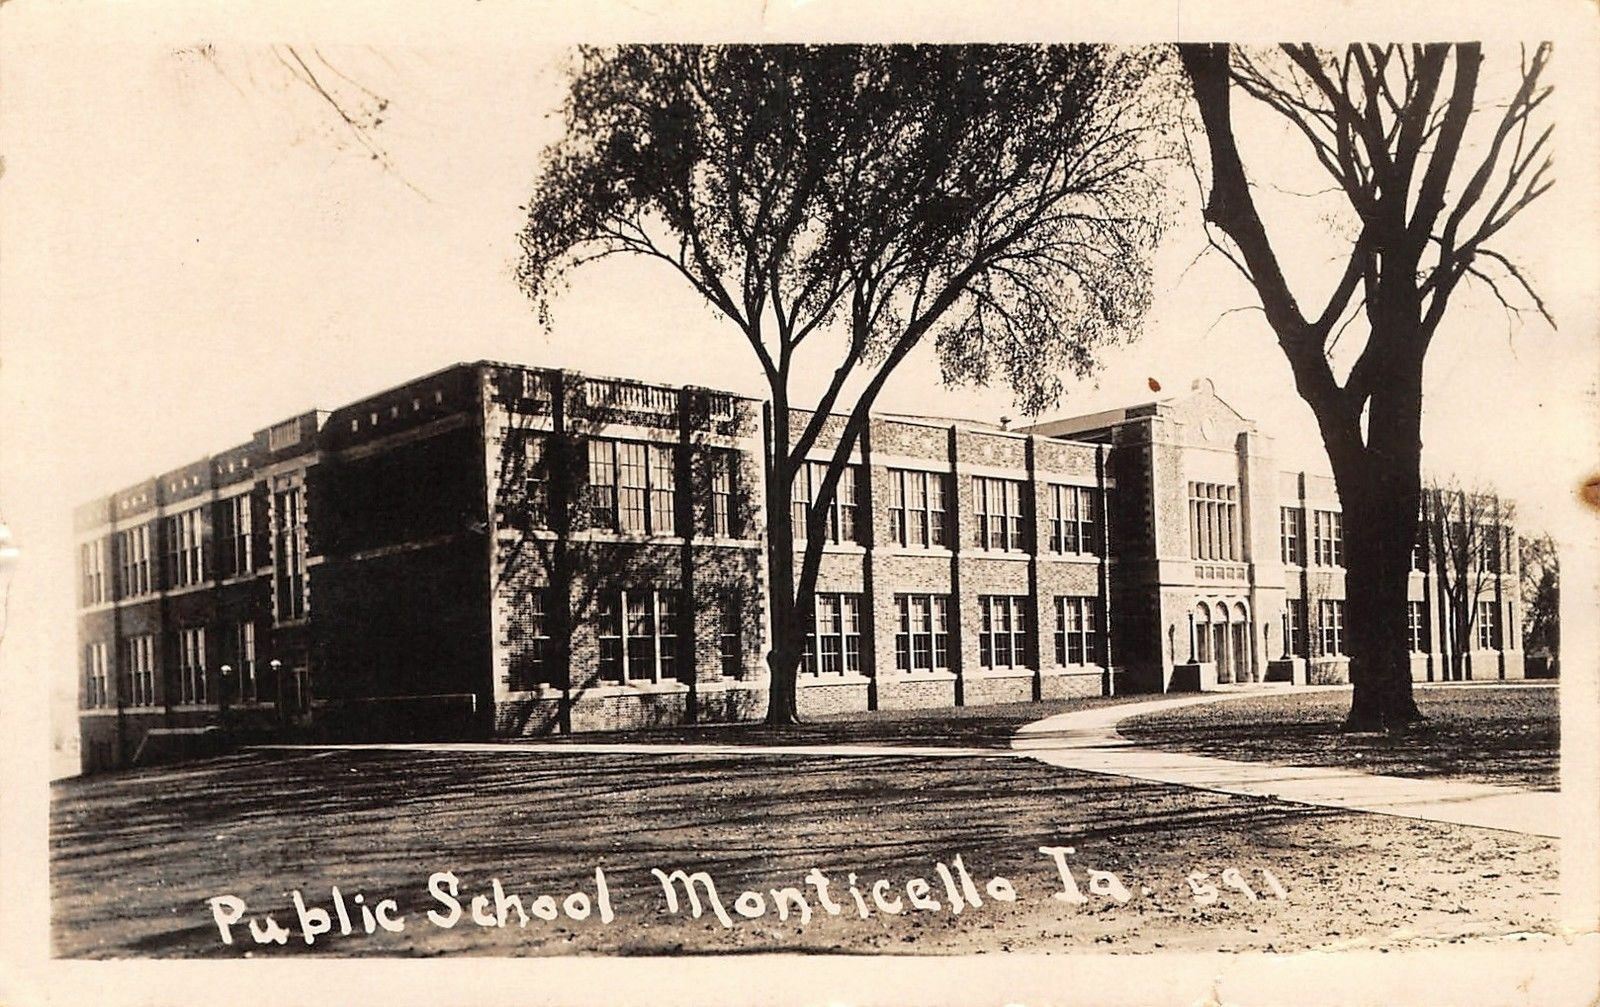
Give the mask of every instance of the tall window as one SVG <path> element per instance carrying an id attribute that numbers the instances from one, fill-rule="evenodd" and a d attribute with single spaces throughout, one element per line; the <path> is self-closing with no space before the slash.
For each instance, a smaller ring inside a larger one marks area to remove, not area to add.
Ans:
<path id="1" fill-rule="evenodd" d="M 1304 512 L 1301 508 L 1282 507 L 1280 511 L 1280 532 L 1282 561 L 1285 565 L 1296 566 L 1303 566 L 1305 561 L 1304 544 Z"/>
<path id="2" fill-rule="evenodd" d="M 1345 605 L 1344 600 L 1321 600 L 1319 604 L 1319 627 L 1321 638 L 1321 653 L 1325 656 L 1345 655 L 1344 623 Z"/>
<path id="3" fill-rule="evenodd" d="M 1478 605 L 1478 613 L 1476 629 L 1478 649 L 1497 650 L 1501 648 L 1500 615 L 1499 606 L 1493 601 L 1481 601 Z"/>
<path id="4" fill-rule="evenodd" d="M 251 497 L 246 493 L 219 502 L 216 512 L 214 545 L 219 577 L 229 577 L 250 572 L 253 568 Z"/>
<path id="5" fill-rule="evenodd" d="M 1313 543 L 1315 564 L 1323 566 L 1344 566 L 1342 513 L 1330 511 L 1319 510 L 1314 512 L 1314 528 Z"/>
<path id="6" fill-rule="evenodd" d="M 1055 653 L 1057 665 L 1097 665 L 1102 663 L 1099 599 L 1092 597 L 1057 596 L 1055 600 L 1056 616 Z"/>
<path id="7" fill-rule="evenodd" d="M 199 584 L 203 575 L 202 542 L 202 527 L 199 508 L 193 508 L 185 512 L 162 519 L 162 536 L 165 546 L 165 584 L 169 587 L 185 587 Z"/>
<path id="8" fill-rule="evenodd" d="M 524 443 L 525 476 L 524 485 L 526 513 L 529 527 L 537 529 L 549 528 L 549 512 L 550 460 L 548 456 L 546 439 L 542 436 L 529 436 Z"/>
<path id="9" fill-rule="evenodd" d="M 902 594 L 895 597 L 898 620 L 895 642 L 897 670 L 906 672 L 944 670 L 949 670 L 948 618 L 949 598 L 944 595 L 910 595 Z"/>
<path id="10" fill-rule="evenodd" d="M 1428 550 L 1427 531 L 1426 524 L 1419 526 L 1417 540 L 1413 543 L 1410 554 L 1410 569 L 1414 571 L 1426 571 L 1429 554 Z"/>
<path id="11" fill-rule="evenodd" d="M 517 611 L 516 626 L 521 635 L 512 653 L 511 668 L 511 688 L 518 690 L 532 689 L 541 684 L 555 684 L 550 650 L 549 589 L 533 588 L 527 591 L 523 605 Z"/>
<path id="12" fill-rule="evenodd" d="M 599 602 L 599 672 L 602 680 L 617 682 L 659 682 L 676 678 L 678 665 L 677 658 L 680 606 L 677 592 L 669 590 L 632 589 L 604 595 Z"/>
<path id="13" fill-rule="evenodd" d="M 105 642 L 96 642 L 88 645 L 85 652 L 85 671 L 86 677 L 85 708 L 99 708 L 109 705 L 108 651 Z"/>
<path id="14" fill-rule="evenodd" d="M 116 536 L 116 550 L 119 566 L 118 596 L 125 598 L 138 596 L 152 591 L 152 580 L 150 574 L 150 524 L 146 524 L 118 532 Z"/>
<path id="15" fill-rule="evenodd" d="M 860 614 L 861 597 L 858 593 L 816 593 L 814 608 L 809 621 L 803 661 L 803 668 L 811 674 L 859 674 L 861 666 Z"/>
<path id="16" fill-rule="evenodd" d="M 1023 532 L 1024 520 L 1024 483 L 1019 480 L 973 476 L 973 493 L 975 516 L 975 543 L 979 548 L 1004 551 L 1020 551 L 1026 548 Z"/>
<path id="17" fill-rule="evenodd" d="M 205 662 L 204 628 L 182 628 L 173 636 L 178 685 L 179 703 L 198 704 L 207 702 L 207 690 Z"/>
<path id="18" fill-rule="evenodd" d="M 1408 625 L 1409 649 L 1414 653 L 1424 653 L 1431 650 L 1429 624 L 1425 603 L 1421 601 L 1408 601 Z"/>
<path id="19" fill-rule="evenodd" d="M 828 510 L 826 528 L 826 540 L 832 543 L 861 541 L 858 503 L 860 472 L 859 466 L 852 464 L 847 466 L 838 481 L 832 505 Z M 795 538 L 803 540 L 807 535 L 808 516 L 815 504 L 827 471 L 827 463 L 809 462 L 796 473 L 791 498 L 791 512 Z"/>
<path id="20" fill-rule="evenodd" d="M 1240 540 L 1237 486 L 1203 482 L 1189 482 L 1189 510 L 1191 546 L 1191 558 L 1212 561 L 1238 561 L 1240 557 Z"/>
<path id="21" fill-rule="evenodd" d="M 1283 636 L 1287 654 L 1295 656 L 1307 656 L 1306 645 L 1306 604 L 1304 599 L 1288 599 L 1285 606 Z"/>
<path id="22" fill-rule="evenodd" d="M 106 600 L 106 539 L 98 538 L 93 541 L 82 544 L 80 548 L 80 566 L 82 575 L 81 604 L 85 606 L 97 604 Z"/>
<path id="23" fill-rule="evenodd" d="M 129 637 L 126 641 L 126 655 L 130 705 L 137 707 L 150 707 L 155 705 L 154 639 L 152 635 L 145 634 Z"/>
<path id="24" fill-rule="evenodd" d="M 1089 487 L 1052 485 L 1050 489 L 1051 499 L 1051 526 L 1050 547 L 1053 552 L 1068 554 L 1101 554 L 1099 502 L 1096 489 Z"/>
<path id="25" fill-rule="evenodd" d="M 302 486 L 294 485 L 274 493 L 275 539 L 276 615 L 279 622 L 304 618 L 307 610 L 305 567 L 306 548 L 304 504 L 304 491 Z"/>
<path id="26" fill-rule="evenodd" d="M 737 505 L 738 454 L 732 451 L 715 451 L 707 456 L 710 480 L 711 502 L 709 531 L 715 538 L 736 538 L 742 533 Z"/>
<path id="27" fill-rule="evenodd" d="M 979 665 L 984 668 L 1020 668 L 1028 666 L 1027 628 L 1026 609 L 1028 598 L 1020 596 L 999 596 L 986 595 L 978 597 L 981 618 L 979 638 Z"/>
<path id="28" fill-rule="evenodd" d="M 731 679 L 742 678 L 743 666 L 743 613 L 739 597 L 730 593 L 722 598 L 719 608 L 718 667 L 721 677 Z"/>
<path id="29" fill-rule="evenodd" d="M 240 702 L 250 704 L 259 702 L 263 696 L 259 679 L 256 652 L 256 628 L 253 620 L 236 623 L 233 643 L 235 674 L 237 678 L 237 695 Z"/>
<path id="30" fill-rule="evenodd" d="M 596 439 L 588 443 L 590 507 L 590 519 L 593 527 L 635 534 L 676 535 L 675 449 L 670 445 Z"/>
<path id="31" fill-rule="evenodd" d="M 890 495 L 890 537 L 894 543 L 904 546 L 929 547 L 946 547 L 948 543 L 946 475 L 935 472 L 892 469 L 888 472 Z"/>
<path id="32" fill-rule="evenodd" d="M 1480 534 L 1480 554 L 1479 559 L 1485 570 L 1491 573 L 1501 573 L 1503 531 L 1500 526 L 1490 524 L 1483 527 Z"/>

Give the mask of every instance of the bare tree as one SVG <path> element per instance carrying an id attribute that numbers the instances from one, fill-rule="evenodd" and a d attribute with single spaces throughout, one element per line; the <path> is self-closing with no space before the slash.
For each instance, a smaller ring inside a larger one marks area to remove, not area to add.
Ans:
<path id="1" fill-rule="evenodd" d="M 1545 532 L 1537 535 L 1519 538 L 1519 595 L 1522 613 L 1522 646 L 1526 654 L 1542 653 L 1554 665 L 1559 659 L 1560 637 L 1559 612 L 1559 558 L 1553 538 Z"/>
<path id="2" fill-rule="evenodd" d="M 1550 188 L 1549 129 L 1534 122 L 1551 89 L 1541 82 L 1552 50 L 1546 43 L 1524 53 L 1515 93 L 1479 107 L 1480 46 L 1467 44 L 1357 45 L 1329 53 L 1306 45 L 1284 45 L 1271 52 L 1245 52 L 1220 43 L 1179 47 L 1208 140 L 1211 178 L 1203 219 L 1228 240 L 1212 240 L 1254 286 L 1301 396 L 1314 412 L 1346 514 L 1352 697 L 1346 729 L 1398 728 L 1420 717 L 1412 697 L 1407 654 L 1406 587 L 1420 495 L 1422 364 L 1461 281 L 1472 276 L 1510 308 L 1515 288 L 1544 319 L 1551 319 L 1522 269 L 1490 244 L 1516 215 Z M 1256 204 L 1234 132 L 1231 99 L 1237 90 L 1290 124 L 1347 203 L 1356 231 L 1349 254 L 1320 310 L 1307 313 L 1290 286 Z M 1363 315 L 1367 337 L 1341 385 L 1330 360 L 1333 345 L 1355 317 Z M 1470 119 L 1489 125 L 1486 142 L 1471 152 L 1462 144 Z"/>
<path id="3" fill-rule="evenodd" d="M 1443 612 L 1440 648 L 1450 681 L 1464 679 L 1469 652 L 1473 650 L 1480 603 L 1493 593 L 1493 581 L 1503 570 L 1507 549 L 1508 527 L 1513 517 L 1512 507 L 1489 490 L 1464 488 L 1457 482 L 1432 482 L 1425 488 L 1422 515 L 1422 528 L 1428 559 L 1433 567 Z"/>
<path id="4" fill-rule="evenodd" d="M 1030 413 L 1059 399 L 1064 371 L 1088 372 L 1097 347 L 1132 335 L 1149 302 L 1149 256 L 1159 229 L 1152 162 L 1153 96 L 1143 85 L 1159 53 L 1122 53 L 1095 47 L 635 46 L 581 51 L 566 109 L 567 136 L 549 152 L 523 234 L 522 282 L 544 315 L 567 270 L 615 254 L 641 255 L 666 265 L 744 334 L 766 380 L 772 405 L 765 482 L 772 645 L 769 722 L 797 722 L 796 677 L 835 492 L 884 384 L 905 357 L 928 339 L 938 346 L 947 380 L 1006 379 Z M 798 411 L 792 398 L 798 358 L 828 340 L 839 337 L 831 379 L 812 414 Z M 830 458 L 811 491 L 802 535 L 791 517 L 792 488 L 816 449 Z"/>

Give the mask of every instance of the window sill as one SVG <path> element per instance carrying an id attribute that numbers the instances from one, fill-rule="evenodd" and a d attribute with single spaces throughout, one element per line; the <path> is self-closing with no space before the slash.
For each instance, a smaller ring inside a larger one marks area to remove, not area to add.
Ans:
<path id="1" fill-rule="evenodd" d="M 859 543 L 837 543 L 825 542 L 822 548 L 823 554 L 864 555 L 867 547 Z M 794 543 L 795 553 L 803 553 L 807 546 L 807 539 L 796 539 Z"/>
<path id="2" fill-rule="evenodd" d="M 1100 555 L 1092 553 L 1068 553 L 1048 551 L 1038 553 L 1038 558 L 1043 561 L 1084 564 L 1089 565 L 1099 565 L 1103 559 Z"/>
<path id="3" fill-rule="evenodd" d="M 948 560 L 954 556 L 953 550 L 944 546 L 921 546 L 892 544 L 877 550 L 880 554 L 892 556 L 920 557 L 944 559 Z"/>
<path id="4" fill-rule="evenodd" d="M 569 537 L 570 542 L 589 542 L 648 545 L 681 546 L 685 540 L 681 535 L 659 535 L 586 529 L 572 532 Z M 555 537 L 553 532 L 550 537 Z"/>
<path id="5" fill-rule="evenodd" d="M 1020 550 L 995 550 L 980 548 L 973 548 L 963 551 L 963 556 L 999 560 L 1005 560 L 1021 562 L 1026 562 L 1033 558 L 1033 554 Z"/>
<path id="6" fill-rule="evenodd" d="M 975 679 L 991 679 L 1032 678 L 1036 673 L 1035 669 L 1024 667 L 980 668 L 964 673 L 964 678 Z"/>
<path id="7" fill-rule="evenodd" d="M 870 679 L 858 673 L 812 673 L 801 669 L 798 676 L 798 683 L 801 688 L 816 686 L 868 684 Z"/>
<path id="8" fill-rule="evenodd" d="M 922 670 L 908 671 L 894 670 L 887 672 L 881 677 L 880 682 L 954 681 L 958 677 L 954 671 L 946 669 Z"/>

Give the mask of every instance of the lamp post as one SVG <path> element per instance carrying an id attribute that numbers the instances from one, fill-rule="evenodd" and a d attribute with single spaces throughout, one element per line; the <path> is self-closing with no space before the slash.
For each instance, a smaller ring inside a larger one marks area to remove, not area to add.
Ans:
<path id="1" fill-rule="evenodd" d="M 278 703 L 278 717 L 281 723 L 286 719 L 283 682 L 281 676 L 282 662 L 277 659 L 273 659 L 269 662 Z"/>
<path id="2" fill-rule="evenodd" d="M 229 738 L 228 711 L 229 681 L 233 672 L 232 665 L 224 663 L 219 670 L 220 677 L 219 720 L 225 739 Z"/>

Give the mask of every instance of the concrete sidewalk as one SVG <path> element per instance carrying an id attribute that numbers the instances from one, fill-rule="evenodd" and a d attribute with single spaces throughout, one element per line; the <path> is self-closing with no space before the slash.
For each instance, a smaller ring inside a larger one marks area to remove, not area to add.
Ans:
<path id="1" fill-rule="evenodd" d="M 1244 762 L 1164 751 L 1135 743 L 1116 732 L 1116 723 L 1132 717 L 1250 694 L 1283 694 L 1308 691 L 1327 691 L 1325 687 L 1281 687 L 1197 694 L 1178 699 L 1101 707 L 1057 715 L 1021 727 L 1012 741 L 1014 749 L 1049 765 L 1232 794 L 1553 837 L 1560 837 L 1560 794 L 1438 779 L 1418 779 L 1370 774 L 1356 770 L 1283 766 L 1259 762 Z"/>

